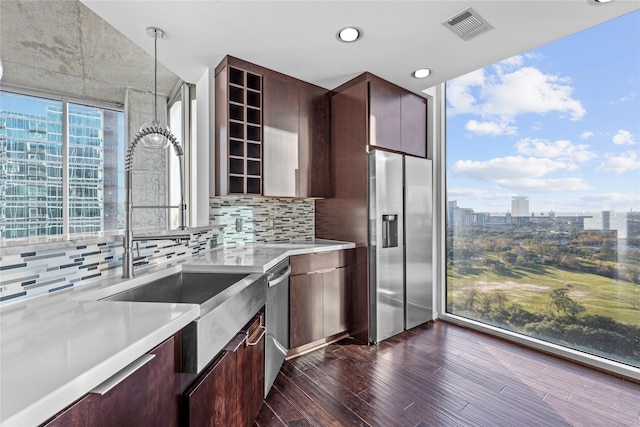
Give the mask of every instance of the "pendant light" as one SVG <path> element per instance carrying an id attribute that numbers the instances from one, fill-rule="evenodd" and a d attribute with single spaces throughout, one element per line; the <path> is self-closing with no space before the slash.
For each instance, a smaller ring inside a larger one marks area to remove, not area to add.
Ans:
<path id="1" fill-rule="evenodd" d="M 171 132 L 167 125 L 163 122 L 158 120 L 157 95 L 157 42 L 159 38 L 164 38 L 165 34 L 161 29 L 154 27 L 147 27 L 147 33 L 154 38 L 154 119 L 143 124 L 140 131 L 146 135 L 141 139 L 143 144 L 149 148 L 165 149 L 170 143 L 168 136 Z"/>

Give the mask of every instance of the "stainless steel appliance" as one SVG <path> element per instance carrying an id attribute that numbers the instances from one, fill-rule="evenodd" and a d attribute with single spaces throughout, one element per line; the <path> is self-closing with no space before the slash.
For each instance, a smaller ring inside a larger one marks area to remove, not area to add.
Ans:
<path id="1" fill-rule="evenodd" d="M 266 397 L 274 382 L 284 361 L 289 348 L 289 278 L 291 271 L 288 258 L 287 258 L 268 271 L 267 276 L 268 285 L 265 309 L 266 325 L 265 352 L 265 369 L 264 396 Z"/>
<path id="2" fill-rule="evenodd" d="M 377 150 L 373 150 L 369 155 L 369 216 L 370 260 L 369 267 L 370 317 L 369 342 L 376 343 L 432 319 L 432 165 L 430 160 Z"/>

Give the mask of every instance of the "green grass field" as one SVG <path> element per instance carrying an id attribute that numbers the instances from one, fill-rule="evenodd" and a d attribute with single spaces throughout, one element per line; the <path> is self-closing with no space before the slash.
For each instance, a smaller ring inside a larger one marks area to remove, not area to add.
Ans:
<path id="1" fill-rule="evenodd" d="M 508 271 L 501 274 L 488 267 L 479 266 L 469 269 L 462 275 L 458 269 L 449 270 L 447 287 L 448 293 L 448 301 L 455 301 L 467 290 L 475 289 L 478 293 L 489 292 L 500 292 L 508 297 L 508 304 L 519 303 L 529 312 L 549 312 L 549 292 L 555 288 L 570 288 L 569 296 L 586 308 L 585 314 L 606 316 L 622 323 L 640 326 L 640 286 L 627 282 L 616 280 L 593 274 L 581 272 L 572 272 L 549 266 L 536 265 L 532 266 L 510 266 Z M 487 254 L 488 259 L 493 255 Z"/>

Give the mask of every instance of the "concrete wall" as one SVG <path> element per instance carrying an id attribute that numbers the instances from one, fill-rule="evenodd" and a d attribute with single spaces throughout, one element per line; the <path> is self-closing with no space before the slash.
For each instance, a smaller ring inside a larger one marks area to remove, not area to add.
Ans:
<path id="1" fill-rule="evenodd" d="M 123 106 L 127 115 L 127 144 L 143 124 L 153 118 L 154 58 L 76 0 L 19 1 L 13 0 L 1 0 L 0 5 L 0 55 L 3 65 L 2 89 L 23 89 L 47 92 L 80 100 L 94 100 Z M 168 150 L 160 151 L 143 148 L 141 143 L 136 150 L 134 160 L 134 204 L 165 205 L 167 200 L 167 155 L 174 155 Z M 158 116 L 162 121 L 166 116 L 166 98 L 178 81 L 178 77 L 159 63 L 158 69 Z M 167 210 L 134 211 L 134 227 L 167 227 Z M 162 55 L 162 40 L 158 40 L 158 57 Z M 149 45 L 153 47 L 154 39 L 149 36 Z M 147 31 L 142 23 L 139 31 Z"/>
<path id="2" fill-rule="evenodd" d="M 154 89 L 153 72 L 153 58 L 77 0 L 18 1 L 14 0 L 1 0 L 0 5 L 0 54 L 4 69 L 3 84 L 53 92 L 78 98 L 105 101 L 122 105 L 125 101 L 127 87 L 150 92 Z M 162 39 L 158 43 L 159 58 L 158 79 L 158 93 L 168 95 L 178 80 L 177 76 L 161 65 L 162 49 Z M 153 38 L 149 36 L 149 48 L 153 47 Z M 141 22 L 140 31 L 147 31 Z"/>

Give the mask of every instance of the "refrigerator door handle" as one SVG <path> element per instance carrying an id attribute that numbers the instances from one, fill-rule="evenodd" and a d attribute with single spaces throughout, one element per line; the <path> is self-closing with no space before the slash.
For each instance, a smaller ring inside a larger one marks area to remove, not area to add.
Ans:
<path id="1" fill-rule="evenodd" d="M 398 247 L 398 215 L 392 214 L 382 215 L 382 248 L 393 248 Z"/>
<path id="2" fill-rule="evenodd" d="M 384 220 L 384 216 L 383 214 L 382 229 L 382 248 L 385 248 L 389 247 L 388 239 L 389 235 L 389 222 Z"/>

